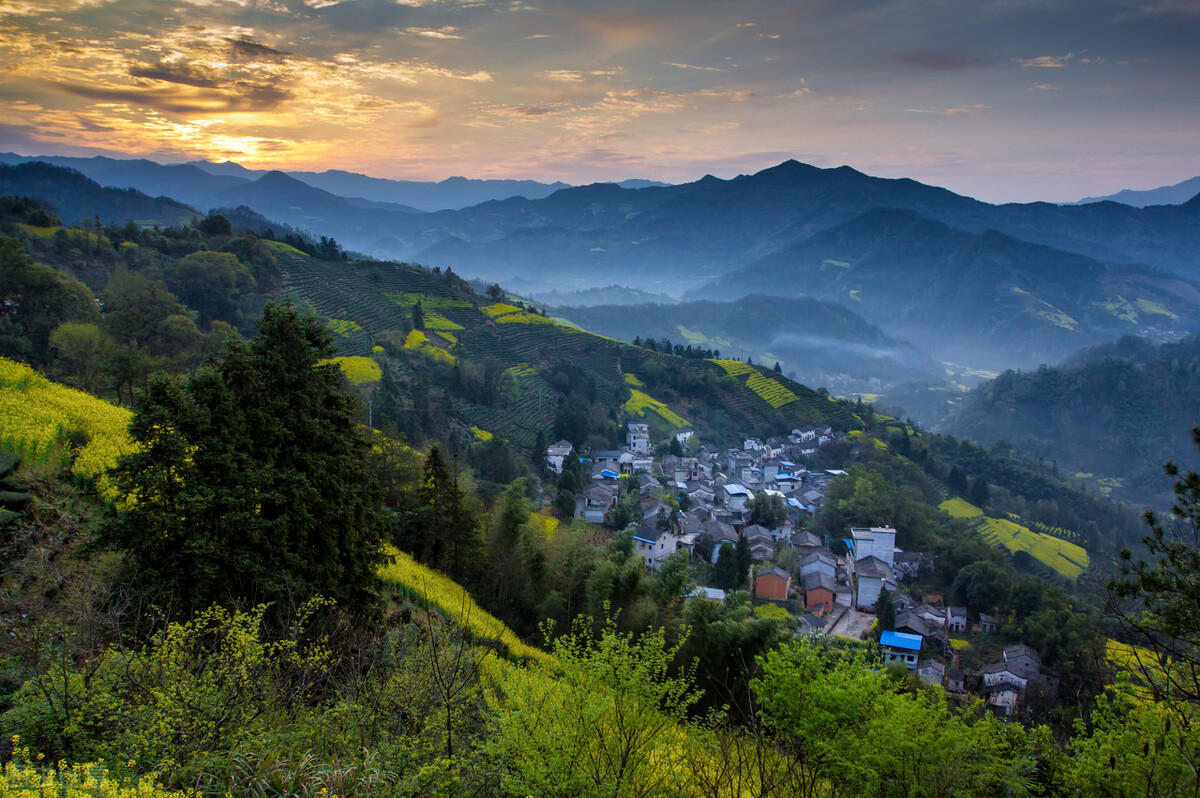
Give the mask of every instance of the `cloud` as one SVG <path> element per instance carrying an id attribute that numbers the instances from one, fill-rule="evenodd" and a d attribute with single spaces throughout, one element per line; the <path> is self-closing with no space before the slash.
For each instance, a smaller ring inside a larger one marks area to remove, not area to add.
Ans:
<path id="1" fill-rule="evenodd" d="M 164 112 L 179 114 L 208 114 L 238 112 L 259 112 L 274 110 L 293 96 L 290 91 L 267 84 L 257 84 L 240 81 L 208 91 L 196 91 L 194 87 L 185 89 L 173 86 L 157 88 L 95 86 L 50 82 L 53 88 L 81 98 L 129 103 Z"/>
<path id="2" fill-rule="evenodd" d="M 726 70 L 720 68 L 694 65 L 685 63 L 671 62 L 663 62 L 664 65 L 683 69 L 716 72 L 725 72 Z"/>
<path id="3" fill-rule="evenodd" d="M 1035 84 L 1029 87 L 1029 91 L 1057 91 L 1062 89 L 1062 87 L 1053 85 L 1046 83 L 1042 83 L 1040 84 Z"/>
<path id="4" fill-rule="evenodd" d="M 590 77 L 604 77 L 617 75 L 621 73 L 621 68 L 614 69 L 580 70 L 559 69 L 555 70 L 544 70 L 538 73 L 538 76 L 544 79 L 559 82 L 579 83 Z"/>
<path id="5" fill-rule="evenodd" d="M 1032 58 L 1014 58 L 1012 60 L 1018 63 L 1024 68 L 1030 67 L 1041 68 L 1063 68 L 1075 55 L 1072 51 L 1062 56 L 1045 55 Z"/>
<path id="6" fill-rule="evenodd" d="M 226 40 L 230 48 L 230 54 L 235 60 L 256 61 L 264 60 L 271 61 L 278 61 L 283 60 L 293 54 L 274 49 L 247 37 Z"/>
<path id="7" fill-rule="evenodd" d="M 910 113 L 933 114 L 944 116 L 954 116 L 973 113 L 984 110 L 988 110 L 990 106 L 979 104 L 968 106 L 957 106 L 946 108 L 928 108 L 924 109 L 918 108 L 906 108 L 905 111 Z"/>
<path id="8" fill-rule="evenodd" d="M 413 27 L 405 28 L 403 32 L 413 35 L 437 39 L 462 39 L 463 37 L 457 33 L 457 28 L 450 26 L 443 26 L 439 28 L 423 28 Z"/>

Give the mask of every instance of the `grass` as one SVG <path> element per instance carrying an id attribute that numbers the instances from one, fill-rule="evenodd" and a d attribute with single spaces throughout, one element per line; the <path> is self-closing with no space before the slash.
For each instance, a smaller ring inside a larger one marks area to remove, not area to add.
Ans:
<path id="1" fill-rule="evenodd" d="M 774 380 L 767 377 L 756 370 L 747 376 L 746 385 L 775 409 L 799 400 L 797 396 Z"/>
<path id="2" fill-rule="evenodd" d="M 939 504 L 939 508 L 952 517 L 957 518 L 974 518 L 981 517 L 983 514 L 979 508 L 959 498 L 953 498 Z"/>
<path id="3" fill-rule="evenodd" d="M 1035 532 L 1010 520 L 985 517 L 980 529 L 986 540 L 995 545 L 1002 545 L 1011 552 L 1025 551 L 1037 560 L 1068 579 L 1077 579 L 1087 568 L 1090 562 L 1087 552 L 1076 544 L 1043 533 Z"/>
<path id="4" fill-rule="evenodd" d="M 1156 315 L 1162 315 L 1174 320 L 1178 319 L 1178 315 L 1168 309 L 1160 303 L 1145 299 L 1139 298 L 1136 302 L 1137 307 L 1145 313 Z"/>
<path id="5" fill-rule="evenodd" d="M 1145 702 L 1153 702 L 1153 690 L 1146 683 L 1147 678 L 1162 685 L 1168 683 L 1167 674 L 1153 652 L 1143 647 L 1108 639 L 1106 643 L 1106 660 L 1119 672 L 1126 672 L 1130 674 L 1129 687 L 1133 697 Z"/>
<path id="6" fill-rule="evenodd" d="M 847 435 L 853 440 L 860 443 L 869 443 L 877 449 L 884 450 L 888 448 L 887 444 L 876 437 L 868 434 L 860 430 L 851 430 Z"/>
<path id="7" fill-rule="evenodd" d="M 414 329 L 408 333 L 404 345 L 406 349 L 414 350 L 431 357 L 449 362 L 454 362 L 454 356 L 432 343 L 430 339 L 423 331 Z"/>
<path id="8" fill-rule="evenodd" d="M 292 246 L 282 242 L 267 240 L 262 241 L 269 248 L 277 252 L 288 253 L 308 257 L 308 255 L 300 250 Z"/>
<path id="9" fill-rule="evenodd" d="M 354 321 L 341 319 L 328 319 L 325 323 L 326 327 L 332 332 L 340 337 L 348 337 L 355 333 L 362 332 L 362 327 Z"/>
<path id="10" fill-rule="evenodd" d="M 953 518 L 977 519 L 979 530 L 991 545 L 1003 546 L 1011 552 L 1024 551 L 1037 560 L 1068 579 L 1076 579 L 1089 567 L 1090 559 L 1085 549 L 1064 538 L 1074 537 L 1075 533 L 1056 527 L 1042 527 L 1045 531 L 1036 531 L 1020 523 L 1021 519 L 1017 515 L 1005 520 L 985 516 L 979 508 L 959 498 L 953 498 L 939 504 L 939 508 Z"/>
<path id="11" fill-rule="evenodd" d="M 756 372 L 753 366 L 736 360 L 715 359 L 712 362 L 716 363 L 724 369 L 728 375 L 739 376 Z"/>
<path id="12" fill-rule="evenodd" d="M 56 231 L 63 228 L 53 227 L 54 226 L 45 227 L 41 227 L 25 224 L 18 224 L 19 227 L 31 233 L 41 240 L 50 240 L 54 238 Z"/>
<path id="13" fill-rule="evenodd" d="M 483 313 L 498 324 L 509 324 L 513 323 L 526 324 L 556 324 L 552 319 L 525 311 L 515 306 L 504 303 L 496 303 L 491 305 L 483 306 L 480 309 Z"/>
<path id="14" fill-rule="evenodd" d="M 558 518 L 540 513 L 537 513 L 530 516 L 530 522 L 534 525 L 547 537 L 551 537 L 558 531 L 559 525 Z"/>

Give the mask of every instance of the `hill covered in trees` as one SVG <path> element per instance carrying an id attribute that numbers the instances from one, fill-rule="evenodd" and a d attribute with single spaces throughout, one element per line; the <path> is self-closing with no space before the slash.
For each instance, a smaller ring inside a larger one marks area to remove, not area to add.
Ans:
<path id="1" fill-rule="evenodd" d="M 1059 366 L 1024 372 L 1007 371 L 972 391 L 946 425 L 949 431 L 989 445 L 1001 440 L 1036 457 L 1055 462 L 1059 470 L 1091 484 L 1103 492 L 1144 506 L 1163 506 L 1170 497 L 1170 482 L 1160 468 L 1169 459 L 1180 459 L 1184 465 L 1196 462 L 1190 447 L 1190 429 L 1198 422 L 1195 397 L 1200 395 L 1200 345 L 1194 336 L 1181 342 L 1156 346 L 1132 337 L 1079 352 Z"/>

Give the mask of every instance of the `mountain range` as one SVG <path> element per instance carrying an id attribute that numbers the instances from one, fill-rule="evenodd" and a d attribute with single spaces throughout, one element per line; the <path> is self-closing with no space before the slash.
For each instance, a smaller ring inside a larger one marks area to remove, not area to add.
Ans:
<path id="1" fill-rule="evenodd" d="M 728 302 L 703 300 L 677 304 L 609 305 L 555 308 L 551 311 L 590 331 L 631 342 L 636 337 L 669 340 L 677 344 L 720 350 L 722 357 L 752 358 L 754 362 L 769 366 L 786 362 L 788 374 L 803 383 L 842 387 L 853 379 L 861 390 L 873 381 L 876 385 L 919 376 L 932 379 L 942 369 L 914 345 L 893 338 L 846 306 L 809 297 L 785 297 L 756 294 Z"/>
<path id="2" fill-rule="evenodd" d="M 100 156 L 88 158 L 63 156 L 24 156 L 13 153 L 0 153 L 0 163 L 11 164 L 40 161 L 77 170 L 104 186 L 136 189 L 152 196 L 167 195 L 205 211 L 222 203 L 213 200 L 222 191 L 259 180 L 273 171 L 249 169 L 233 162 L 196 161 L 179 164 L 162 164 L 144 159 L 116 159 Z M 308 186 L 339 196 L 416 212 L 430 212 L 446 209 L 458 209 L 488 201 L 516 196 L 541 198 L 570 185 L 562 182 L 547 183 L 530 180 L 493 179 L 472 179 L 456 176 L 435 182 L 384 179 L 341 170 L 327 170 L 322 172 L 290 171 L 285 173 Z M 633 188 L 667 185 L 656 181 L 631 178 L 618 184 L 624 187 Z"/>
<path id="3" fill-rule="evenodd" d="M 420 262 L 488 282 L 498 281 L 527 295 L 621 285 L 651 294 L 730 301 L 752 294 L 807 296 L 846 305 L 891 338 L 903 338 L 940 359 L 999 370 L 1055 362 L 1074 350 L 1128 333 L 1177 334 L 1193 331 L 1200 316 L 1200 204 L 1200 197 L 1181 204 L 1138 208 L 1112 202 L 1067 207 L 1045 203 L 993 205 L 912 180 L 874 178 L 848 167 L 823 169 L 793 161 L 726 181 L 709 175 L 693 183 L 626 188 L 612 183 L 560 188 L 541 198 L 515 196 L 431 213 L 402 203 L 339 195 L 279 171 L 256 175 L 233 163 L 172 165 L 77 158 L 97 169 L 137 169 L 179 198 L 189 185 L 219 208 L 247 207 L 277 223 L 335 238 L 345 248 L 380 258 Z M 65 178 L 57 191 L 43 169 L 35 192 L 15 183 L 5 192 L 43 196 L 70 222 L 72 212 L 145 221 L 158 218 L 147 210 L 117 212 L 118 205 L 80 205 L 79 176 Z M 750 350 L 773 352 L 748 334 L 735 336 Z M 341 175 L 350 185 L 382 187 L 367 178 Z M 176 202 L 163 214 L 189 212 Z M 139 207 L 162 202 L 142 197 Z"/>
<path id="4" fill-rule="evenodd" d="M 1134 190 L 1126 189 L 1113 194 L 1100 197 L 1086 197 L 1073 204 L 1084 204 L 1108 201 L 1116 202 L 1136 207 L 1144 207 L 1154 205 L 1167 205 L 1184 203 L 1200 194 L 1200 175 L 1173 185 L 1146 190 Z"/>
<path id="5" fill-rule="evenodd" d="M 715 298 L 758 292 L 784 296 L 805 295 L 845 303 L 886 330 L 907 338 L 942 360 L 974 363 L 993 368 L 1054 363 L 1080 347 L 1153 326 L 1194 329 L 1200 318 L 1200 286 L 1151 267 L 1110 262 L 1025 241 L 994 231 L 977 234 L 955 229 L 909 210 L 879 208 L 760 259 L 693 292 L 696 297 Z"/>

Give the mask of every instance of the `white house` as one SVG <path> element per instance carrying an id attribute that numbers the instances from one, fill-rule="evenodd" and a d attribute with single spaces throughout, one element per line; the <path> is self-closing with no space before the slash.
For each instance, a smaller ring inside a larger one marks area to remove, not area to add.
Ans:
<path id="1" fill-rule="evenodd" d="M 890 569 L 894 567 L 895 546 L 896 530 L 890 527 L 873 527 L 869 528 L 851 528 L 851 541 L 854 553 L 854 560 L 860 560 L 869 557 L 875 557 L 884 562 Z"/>
<path id="2" fill-rule="evenodd" d="M 742 485 L 737 483 L 731 483 L 722 487 L 723 498 L 724 502 L 731 511 L 740 513 L 746 509 L 746 502 L 753 498 L 753 494 L 749 489 Z"/>
<path id="3" fill-rule="evenodd" d="M 573 450 L 573 446 L 569 441 L 561 440 L 548 447 L 546 454 L 546 468 L 552 471 L 556 474 L 561 474 L 563 469 L 564 463 Z"/>
<path id="4" fill-rule="evenodd" d="M 650 452 L 649 428 L 647 423 L 640 422 L 629 422 L 627 426 L 626 445 L 629 450 L 635 453 L 642 454 L 646 454 Z"/>

